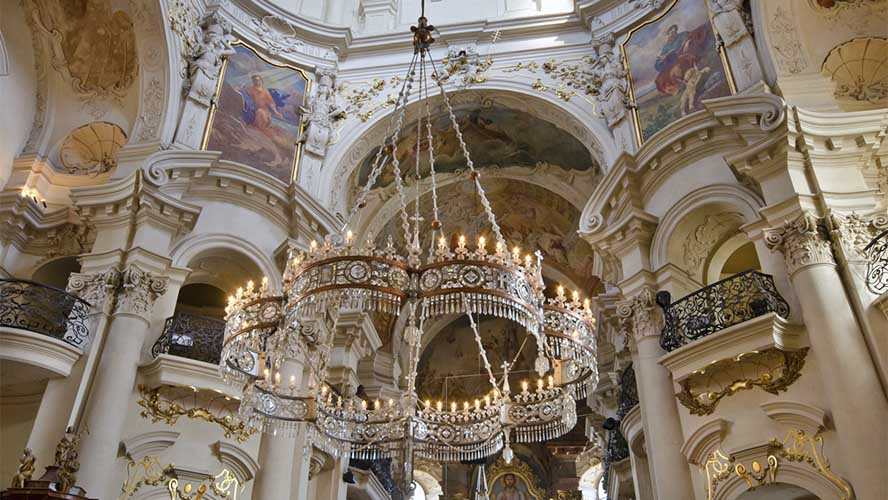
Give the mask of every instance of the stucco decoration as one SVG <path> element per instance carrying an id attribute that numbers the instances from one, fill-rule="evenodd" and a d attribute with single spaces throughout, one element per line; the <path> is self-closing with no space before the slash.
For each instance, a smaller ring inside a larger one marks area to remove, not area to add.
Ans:
<path id="1" fill-rule="evenodd" d="M 808 6 L 817 14 L 831 22 L 836 24 L 858 35 L 869 33 L 885 33 L 885 17 L 888 13 L 888 3 L 884 0 L 807 0 Z"/>
<path id="2" fill-rule="evenodd" d="M 781 72 L 796 74 L 803 72 L 808 65 L 796 26 L 791 5 L 785 5 L 781 2 L 775 8 L 771 17 L 771 21 L 768 25 L 769 45 L 773 53 L 775 61 Z"/>
<path id="3" fill-rule="evenodd" d="M 120 101 L 135 81 L 138 69 L 135 35 L 132 21 L 127 13 L 113 8 L 111 0 L 31 0 L 31 10 L 37 28 L 49 41 L 52 52 L 51 63 L 90 109 L 90 114 L 96 119 L 104 115 L 108 108 L 99 101 Z"/>
<path id="4" fill-rule="evenodd" d="M 127 141 L 127 136 L 121 128 L 111 123 L 105 122 L 93 122 L 75 129 L 65 138 L 60 149 L 59 158 L 62 165 L 69 174 L 95 175 L 109 171 L 117 166 L 117 154 L 119 150 Z"/>
<path id="5" fill-rule="evenodd" d="M 744 215 L 736 212 L 722 212 L 704 216 L 702 221 L 687 232 L 680 244 L 680 249 L 677 241 L 674 251 L 681 259 L 684 269 L 695 278 L 700 279 L 702 275 L 704 265 L 708 260 L 716 246 L 735 233 L 738 227 L 744 223 Z"/>
<path id="6" fill-rule="evenodd" d="M 522 168 L 512 157 L 496 158 L 484 165 L 472 152 L 476 168 L 487 170 L 486 176 L 510 176 L 522 170 L 525 176 L 530 175 L 533 169 L 544 169 L 548 172 L 534 172 L 529 181 L 542 184 L 539 179 L 545 174 L 564 179 L 564 184 L 557 187 L 558 192 L 577 192 L 576 200 L 570 195 L 565 195 L 579 207 L 585 202 L 600 178 L 598 172 L 615 148 L 608 146 L 606 152 L 600 138 L 606 134 L 609 145 L 613 142 L 603 123 L 595 126 L 584 122 L 559 102 L 516 91 L 485 89 L 457 92 L 450 96 L 454 108 L 468 114 L 480 108 L 505 108 L 529 115 L 537 120 L 527 122 L 553 128 L 560 133 L 554 136 L 559 140 L 580 142 L 591 156 L 590 168 L 593 164 L 599 168 L 576 169 L 542 158 L 534 158 L 533 162 L 524 161 Z M 329 200 L 331 205 L 344 212 L 348 200 L 354 197 L 357 177 L 355 171 L 364 168 L 375 149 L 387 136 L 388 117 L 379 117 L 369 126 L 352 127 L 350 118 L 341 131 L 342 138 L 336 146 L 328 149 L 325 165 L 336 167 L 325 169 L 317 196 L 320 201 Z M 414 143 L 416 131 L 412 126 L 416 121 L 418 112 L 424 112 L 424 106 L 409 105 L 404 120 L 406 130 L 410 124 Z M 432 98 L 433 113 L 441 108 L 441 98 Z M 405 143 L 406 149 L 399 153 L 412 156 L 411 146 Z M 582 177 L 591 173 L 591 185 Z M 345 185 L 340 181 L 349 177 L 352 181 Z M 466 145 L 480 147 L 468 139 Z M 444 146 L 439 139 L 436 150 Z M 487 125 L 497 128 L 502 122 Z M 407 137 L 411 133 L 405 131 L 400 137 Z M 460 159 L 455 156 L 450 160 L 457 163 Z M 444 182 L 445 175 L 441 175 L 438 182 Z M 516 144 L 506 144 L 511 149 Z M 366 169 L 362 176 L 366 178 Z"/>
<path id="7" fill-rule="evenodd" d="M 830 51 L 821 68 L 821 72 L 835 83 L 834 97 L 839 101 L 863 102 L 875 105 L 883 105 L 888 99 L 888 40 L 881 38 L 859 38 L 837 46 Z"/>

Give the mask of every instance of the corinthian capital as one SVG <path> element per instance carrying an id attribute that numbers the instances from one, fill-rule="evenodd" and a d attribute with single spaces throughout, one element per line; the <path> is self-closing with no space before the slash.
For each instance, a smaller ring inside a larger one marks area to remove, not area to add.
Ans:
<path id="1" fill-rule="evenodd" d="M 130 266 L 121 273 L 120 284 L 115 312 L 133 314 L 143 316 L 150 312 L 156 299 L 165 293 L 168 279 L 143 270 L 134 266 Z"/>
<path id="2" fill-rule="evenodd" d="M 799 270 L 809 266 L 825 264 L 835 265 L 835 261 L 833 257 L 829 235 L 822 219 L 816 217 L 809 212 L 805 212 L 794 220 L 785 222 L 782 227 L 773 229 L 766 232 L 765 241 L 770 251 L 780 251 L 784 256 L 788 272 L 792 275 Z"/>
<path id="3" fill-rule="evenodd" d="M 106 271 L 95 273 L 73 273 L 70 275 L 67 287 L 67 291 L 75 294 L 90 304 L 94 312 L 100 311 L 109 313 L 115 297 L 116 291 L 120 283 L 120 273 L 115 267 Z"/>
<path id="4" fill-rule="evenodd" d="M 841 244 L 847 259 L 860 260 L 867 260 L 864 249 L 877 235 L 888 228 L 888 214 L 878 214 L 870 216 L 863 216 L 853 213 L 849 215 L 833 214 L 830 217 L 832 224 L 832 234 L 836 242 Z"/>
<path id="5" fill-rule="evenodd" d="M 646 337 L 659 337 L 663 326 L 663 317 L 661 309 L 656 302 L 654 290 L 646 288 L 630 300 L 620 303 L 617 307 L 617 313 L 620 320 L 621 329 L 627 337 L 636 341 Z"/>

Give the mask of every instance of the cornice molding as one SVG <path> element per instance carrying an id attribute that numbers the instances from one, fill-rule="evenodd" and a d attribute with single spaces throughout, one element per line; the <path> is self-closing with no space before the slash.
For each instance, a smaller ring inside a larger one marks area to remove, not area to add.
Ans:
<path id="1" fill-rule="evenodd" d="M 784 351 L 795 351 L 803 348 L 807 345 L 806 332 L 804 326 L 790 323 L 775 313 L 769 313 L 730 327 L 692 342 L 664 355 L 658 362 L 670 371 L 675 382 L 680 383 L 697 370 L 704 369 L 716 360 L 733 358 L 741 354 L 775 348 Z"/>
<path id="2" fill-rule="evenodd" d="M 125 454 L 135 462 L 139 461 L 146 456 L 150 455 L 154 456 L 158 456 L 174 444 L 178 440 L 180 433 L 175 431 L 167 430 L 159 430 L 142 433 L 126 439 L 121 442 Z"/>
<path id="3" fill-rule="evenodd" d="M 685 441 L 681 448 L 681 452 L 690 464 L 696 465 L 702 467 L 706 462 L 708 458 L 721 444 L 730 426 L 731 422 L 721 418 L 716 418 L 699 426 Z"/>
<path id="4" fill-rule="evenodd" d="M 74 365 L 83 354 L 80 350 L 60 340 L 41 334 L 32 332 L 22 329 L 3 326 L 0 330 L 0 359 L 9 360 L 39 368 L 46 371 L 44 378 L 69 377 Z"/>
<path id="5" fill-rule="evenodd" d="M 769 94 L 733 95 L 732 96 L 704 101 L 704 109 L 674 122 L 649 139 L 634 156 L 625 152 L 618 158 L 590 198 L 581 216 L 580 233 L 595 233 L 611 225 L 629 205 L 640 205 L 647 193 L 653 192 L 677 169 L 697 159 L 718 154 L 727 155 L 765 140 L 786 123 L 785 105 L 781 98 Z"/>
<path id="6" fill-rule="evenodd" d="M 773 401 L 760 404 L 760 406 L 763 412 L 771 419 L 792 430 L 802 429 L 808 435 L 814 436 L 827 427 L 827 412 L 822 409 L 804 402 L 792 401 Z"/>

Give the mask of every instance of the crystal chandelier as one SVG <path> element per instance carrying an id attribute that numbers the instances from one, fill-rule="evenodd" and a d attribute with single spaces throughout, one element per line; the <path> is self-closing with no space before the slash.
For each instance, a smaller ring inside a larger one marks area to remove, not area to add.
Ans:
<path id="1" fill-rule="evenodd" d="M 333 455 L 364 459 L 393 458 L 404 465 L 399 474 L 403 485 L 411 485 L 413 462 L 417 457 L 437 462 L 476 460 L 501 452 L 508 463 L 512 457 L 511 443 L 541 442 L 561 436 L 576 425 L 576 404 L 597 381 L 594 320 L 588 300 L 582 301 L 576 291 L 569 298 L 560 286 L 555 297 L 545 298 L 540 253 L 522 255 L 519 246 L 509 250 L 465 143 L 449 99 L 436 75 L 435 63 L 429 51 L 434 27 L 429 25 L 423 13 L 413 31 L 414 54 L 391 117 L 388 137 L 376 154 L 367 183 L 357 197 L 341 233 L 328 236 L 322 244 L 312 242 L 307 253 L 290 251 L 283 278 L 283 296 L 271 295 L 266 278 L 258 287 L 251 282 L 229 300 L 220 370 L 226 381 L 243 389 L 239 413 L 249 425 L 269 432 L 293 435 L 304 427 L 312 444 Z M 339 392 L 325 382 L 337 321 L 342 311 L 406 315 L 404 335 L 407 365 L 403 395 L 398 401 L 370 402 Z M 420 401 L 415 388 L 424 322 L 455 314 L 467 315 L 490 387 L 488 392 L 462 404 Z M 467 169 L 490 228 L 491 246 L 483 235 L 471 248 L 463 235 L 451 246 L 438 215 L 429 81 L 435 82 L 466 161 Z M 503 318 L 521 325 L 538 346 L 534 368 L 539 377 L 535 384 L 522 382 L 520 390 L 509 387 L 509 373 L 514 364 L 503 363 L 499 378 L 490 363 L 476 321 L 483 316 Z M 420 177 L 419 154 L 423 131 L 428 150 L 432 243 L 427 250 L 420 243 L 420 191 L 417 184 L 411 217 L 397 150 L 407 103 L 412 97 L 426 108 L 417 119 L 416 177 Z M 403 244 L 396 244 L 391 235 L 380 249 L 371 236 L 358 243 L 349 226 L 384 168 L 390 166 L 394 174 Z"/>

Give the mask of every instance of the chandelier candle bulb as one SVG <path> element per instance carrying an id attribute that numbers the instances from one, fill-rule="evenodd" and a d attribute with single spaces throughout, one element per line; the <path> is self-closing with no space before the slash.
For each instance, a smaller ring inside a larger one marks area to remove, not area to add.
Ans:
<path id="1" fill-rule="evenodd" d="M 522 392 L 527 394 L 529 385 L 527 381 L 526 380 L 521 382 Z"/>
<path id="2" fill-rule="evenodd" d="M 457 410 L 457 403 L 455 402 L 451 402 L 451 412 L 456 412 Z"/>
<path id="3" fill-rule="evenodd" d="M 543 390 L 544 382 L 542 379 L 538 379 L 537 383 L 537 387 L 538 391 L 542 391 Z"/>

